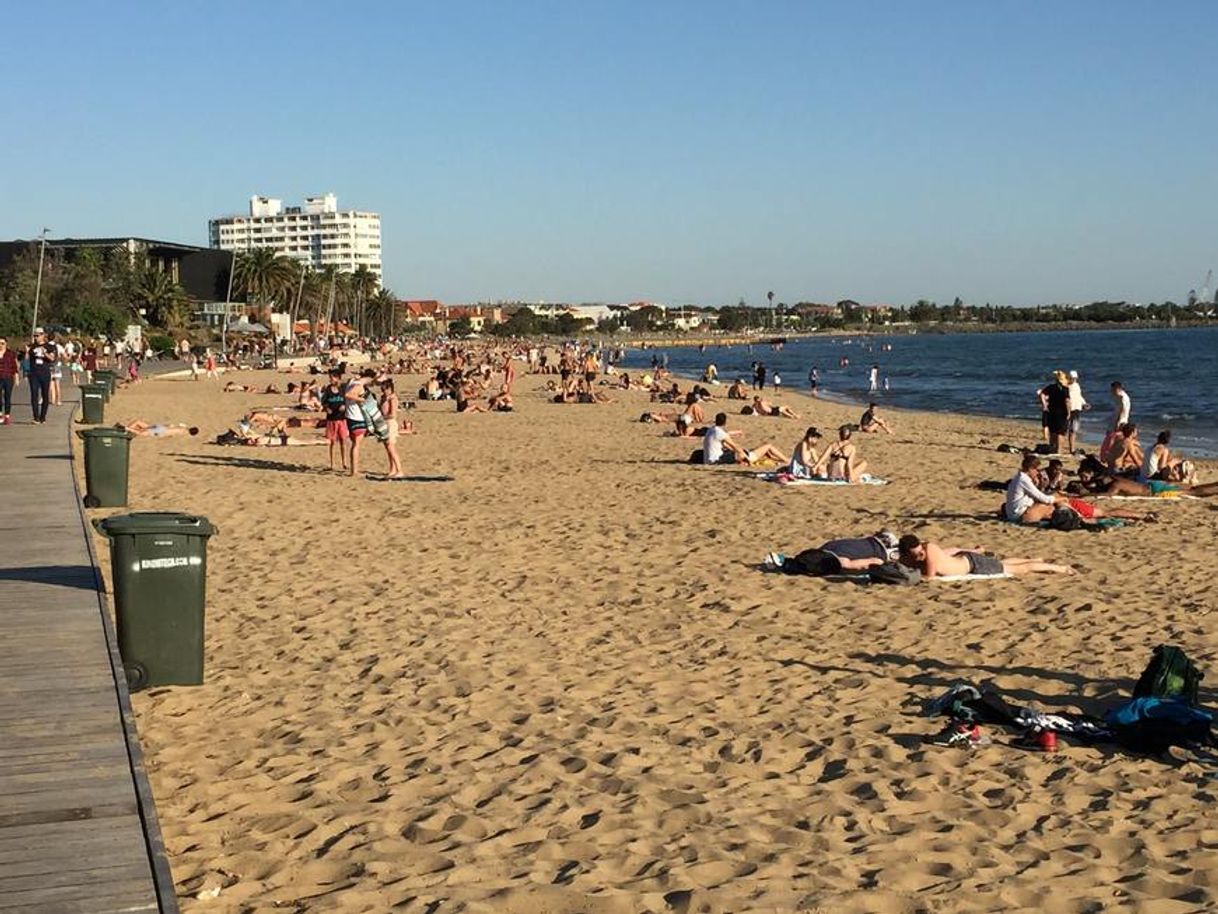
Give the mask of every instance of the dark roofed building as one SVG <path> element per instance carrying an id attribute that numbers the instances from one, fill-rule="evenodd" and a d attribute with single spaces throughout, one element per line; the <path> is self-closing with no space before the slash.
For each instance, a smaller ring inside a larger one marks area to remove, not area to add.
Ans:
<path id="1" fill-rule="evenodd" d="M 205 247 L 141 238 L 106 237 L 102 238 L 78 238 L 46 239 L 47 252 L 60 252 L 70 259 L 79 250 L 92 249 L 105 253 L 117 250 L 126 251 L 131 258 L 141 253 L 146 255 L 152 267 L 168 274 L 192 298 L 202 302 L 223 302 L 227 297 L 229 273 L 233 255 L 229 252 Z M 6 267 L 24 251 L 37 249 L 40 240 L 0 242 L 0 269 Z"/>

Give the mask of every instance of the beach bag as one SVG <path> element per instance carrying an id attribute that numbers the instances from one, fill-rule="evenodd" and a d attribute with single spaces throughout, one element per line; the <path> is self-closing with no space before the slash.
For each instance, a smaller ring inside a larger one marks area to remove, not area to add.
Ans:
<path id="1" fill-rule="evenodd" d="M 697 464 L 699 465 L 704 463 L 704 450 L 700 448 L 692 451 L 688 459 L 688 463 L 693 464 Z"/>
<path id="2" fill-rule="evenodd" d="M 1191 706 L 1183 699 L 1165 699 L 1148 696 L 1135 698 L 1105 715 L 1105 721 L 1112 729 L 1118 743 L 1132 751 L 1160 754 L 1172 746 L 1190 747 L 1212 744 L 1212 717 L 1208 712 Z"/>
<path id="3" fill-rule="evenodd" d="M 1198 702 L 1198 688 L 1203 675 L 1181 649 L 1168 645 L 1160 645 L 1153 650 L 1152 657 L 1135 686 L 1133 694 L 1135 698 L 1149 697 L 1181 700 L 1194 707 Z"/>
<path id="4" fill-rule="evenodd" d="M 873 566 L 867 572 L 869 580 L 874 583 L 905 585 L 913 585 L 919 583 L 922 576 L 920 571 L 897 562 L 887 562 L 882 564 Z"/>
<path id="5" fill-rule="evenodd" d="M 1070 531 L 1080 529 L 1082 525 L 1082 520 L 1079 514 L 1072 509 L 1063 505 L 1056 507 L 1047 524 L 1051 530 Z"/>

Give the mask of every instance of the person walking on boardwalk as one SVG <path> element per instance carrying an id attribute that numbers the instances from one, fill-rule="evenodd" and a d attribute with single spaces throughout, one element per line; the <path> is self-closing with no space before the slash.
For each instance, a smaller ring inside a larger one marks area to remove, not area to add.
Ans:
<path id="1" fill-rule="evenodd" d="M 48 341 L 46 332 L 41 328 L 36 328 L 33 341 L 28 352 L 28 366 L 27 371 L 30 384 L 30 396 L 34 423 L 44 424 L 50 403 L 50 393 L 53 367 L 57 359 L 57 348 Z"/>
<path id="2" fill-rule="evenodd" d="M 12 395 L 14 385 L 20 381 L 20 368 L 16 353 L 7 346 L 7 339 L 0 337 L 0 425 L 11 425 Z"/>

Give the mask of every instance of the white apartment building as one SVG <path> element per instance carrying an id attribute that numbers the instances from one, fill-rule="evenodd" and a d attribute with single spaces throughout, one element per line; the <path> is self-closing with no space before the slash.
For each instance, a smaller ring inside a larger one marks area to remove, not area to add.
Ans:
<path id="1" fill-rule="evenodd" d="M 283 206 L 282 200 L 260 196 L 250 197 L 248 216 L 227 216 L 209 220 L 210 247 L 233 251 L 246 251 L 256 248 L 269 248 L 307 264 L 316 270 L 332 265 L 345 272 L 353 272 L 360 266 L 367 267 L 376 277 L 380 285 L 382 274 L 380 215 L 375 213 L 352 210 L 339 211 L 335 194 L 307 197 L 303 206 Z"/>

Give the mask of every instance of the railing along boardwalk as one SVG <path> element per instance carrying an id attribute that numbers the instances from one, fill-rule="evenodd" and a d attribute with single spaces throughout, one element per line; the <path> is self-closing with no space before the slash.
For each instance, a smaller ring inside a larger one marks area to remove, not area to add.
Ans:
<path id="1" fill-rule="evenodd" d="M 75 484 L 70 443 L 77 390 L 64 381 L 64 406 L 51 408 L 45 426 L 31 424 L 27 384 L 18 388 L 12 426 L 0 426 L 0 913 L 99 914 L 106 912 L 178 912 L 173 885 L 146 777 L 104 590 L 92 550 L 92 531 L 84 517 Z"/>

